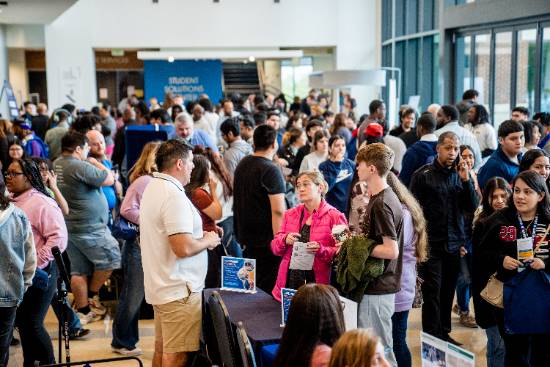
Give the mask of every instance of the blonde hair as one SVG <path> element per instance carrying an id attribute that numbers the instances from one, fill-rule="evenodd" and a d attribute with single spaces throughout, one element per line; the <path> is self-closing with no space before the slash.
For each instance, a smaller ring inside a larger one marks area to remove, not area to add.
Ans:
<path id="1" fill-rule="evenodd" d="M 328 190 L 328 185 L 323 176 L 319 171 L 304 171 L 300 173 L 299 173 L 297 177 L 296 178 L 296 182 L 297 184 L 299 178 L 303 176 L 307 176 L 314 184 L 321 187 L 322 188 L 321 192 L 321 196 L 324 200 L 324 198 Z"/>
<path id="2" fill-rule="evenodd" d="M 398 198 L 401 203 L 407 208 L 411 215 L 416 238 L 415 249 L 415 257 L 417 258 L 417 262 L 423 262 L 427 260 L 428 237 L 426 229 L 427 223 L 420 205 L 418 202 L 410 192 L 400 181 L 394 173 L 390 172 L 387 177 L 387 182 Z"/>
<path id="3" fill-rule="evenodd" d="M 371 330 L 363 329 L 354 329 L 343 334 L 333 346 L 329 366 L 332 367 L 360 367 L 371 366 L 371 362 L 376 352 L 377 344 L 379 343 L 379 339 Z"/>
<path id="4" fill-rule="evenodd" d="M 155 161 L 157 151 L 161 144 L 161 142 L 156 141 L 150 142 L 145 145 L 140 156 L 130 171 L 129 180 L 131 184 L 134 181 L 138 178 L 145 175 L 149 175 L 152 173 L 157 171 L 157 167 Z"/>
<path id="5" fill-rule="evenodd" d="M 364 162 L 368 165 L 372 165 L 376 167 L 378 173 L 381 177 L 385 177 L 391 169 L 394 163 L 395 154 L 389 147 L 382 143 L 375 143 L 362 146 L 358 152 L 356 158 L 357 164 Z"/>

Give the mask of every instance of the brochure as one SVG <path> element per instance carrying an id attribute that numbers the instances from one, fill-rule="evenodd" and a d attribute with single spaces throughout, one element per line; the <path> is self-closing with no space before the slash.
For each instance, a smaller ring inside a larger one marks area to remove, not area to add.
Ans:
<path id="1" fill-rule="evenodd" d="M 221 273 L 222 278 L 221 280 L 222 290 L 235 291 L 249 293 L 256 293 L 256 285 L 255 281 L 256 275 L 256 259 L 239 258 L 222 256 Z"/>
<path id="2" fill-rule="evenodd" d="M 300 270 L 313 270 L 313 263 L 315 258 L 315 254 L 308 252 L 307 248 L 307 243 L 299 242 L 295 242 L 293 246 L 292 254 L 289 269 Z"/>
<path id="3" fill-rule="evenodd" d="M 281 291 L 281 327 L 285 326 L 292 298 L 296 293 L 297 291 L 293 289 L 287 288 L 282 288 Z"/>
<path id="4" fill-rule="evenodd" d="M 421 353 L 422 367 L 475 367 L 475 354 L 448 342 L 444 341 L 426 333 L 422 332 L 421 335 Z"/>

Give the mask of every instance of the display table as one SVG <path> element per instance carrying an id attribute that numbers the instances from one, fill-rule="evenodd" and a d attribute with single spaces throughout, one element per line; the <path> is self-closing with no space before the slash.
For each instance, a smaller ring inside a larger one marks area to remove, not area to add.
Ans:
<path id="1" fill-rule="evenodd" d="M 219 292 L 227 308 L 230 320 L 235 328 L 240 320 L 243 324 L 253 348 L 258 366 L 261 366 L 261 362 L 260 353 L 263 346 L 278 343 L 282 335 L 283 329 L 280 325 L 281 323 L 281 305 L 272 296 L 259 289 L 253 294 L 225 291 L 218 289 L 204 289 L 203 294 L 204 316 L 204 334 L 209 350 L 209 354 L 215 354 L 217 357 L 217 344 L 214 353 L 214 349 L 212 334 L 213 331 L 207 301 L 211 294 L 215 291 Z"/>

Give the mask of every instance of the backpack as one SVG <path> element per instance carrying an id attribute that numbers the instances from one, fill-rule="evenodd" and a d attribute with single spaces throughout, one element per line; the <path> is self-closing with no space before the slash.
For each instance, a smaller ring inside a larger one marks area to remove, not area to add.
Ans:
<path id="1" fill-rule="evenodd" d="M 24 146 L 24 150 L 27 156 L 33 157 L 48 158 L 49 154 L 49 149 L 45 142 L 39 137 L 33 134 L 32 138 L 26 141 L 25 145 Z M 39 148 L 39 152 L 35 154 L 35 152 L 33 152 L 33 145 L 37 145 Z M 37 144 L 32 144 L 33 142 Z"/>

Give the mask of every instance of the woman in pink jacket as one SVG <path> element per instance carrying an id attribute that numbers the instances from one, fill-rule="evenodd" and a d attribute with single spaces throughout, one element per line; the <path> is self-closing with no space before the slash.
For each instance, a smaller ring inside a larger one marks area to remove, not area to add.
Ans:
<path id="1" fill-rule="evenodd" d="M 296 191 L 301 204 L 285 212 L 281 228 L 271 243 L 272 252 L 278 256 L 282 256 L 277 279 L 272 295 L 280 302 L 281 288 L 288 288 L 297 289 L 305 283 L 316 283 L 329 284 L 331 268 L 331 263 L 337 251 L 336 242 L 332 236 L 332 228 L 337 225 L 348 225 L 344 215 L 325 201 L 324 197 L 328 186 L 320 172 L 306 171 L 298 175 L 296 183 Z M 315 255 L 312 270 L 289 269 L 294 242 L 307 243 L 307 250 Z"/>

